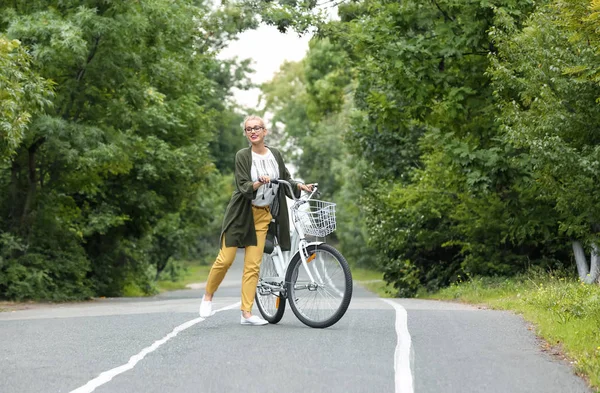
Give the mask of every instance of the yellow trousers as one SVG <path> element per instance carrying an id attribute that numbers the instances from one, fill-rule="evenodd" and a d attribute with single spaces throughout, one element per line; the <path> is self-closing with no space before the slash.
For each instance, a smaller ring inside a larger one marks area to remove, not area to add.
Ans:
<path id="1" fill-rule="evenodd" d="M 258 280 L 260 265 L 262 261 L 267 231 L 272 218 L 268 207 L 258 207 L 253 205 L 253 216 L 257 239 L 257 245 L 245 247 L 244 267 L 243 271 L 241 295 L 241 310 L 251 312 L 255 297 L 255 292 Z M 211 294 L 215 293 L 233 262 L 236 255 L 237 247 L 225 247 L 225 238 L 223 235 L 223 242 L 219 253 L 210 270 L 206 285 L 206 293 Z"/>

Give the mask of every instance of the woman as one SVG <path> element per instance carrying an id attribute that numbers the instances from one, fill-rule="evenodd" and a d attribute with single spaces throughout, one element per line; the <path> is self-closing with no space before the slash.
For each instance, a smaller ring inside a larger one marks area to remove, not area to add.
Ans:
<path id="1" fill-rule="evenodd" d="M 265 145 L 265 138 L 268 133 L 263 119 L 257 116 L 249 116 L 244 120 L 243 127 L 246 136 L 251 146 L 237 152 L 235 160 L 235 177 L 236 187 L 226 211 L 221 234 L 221 249 L 211 269 L 207 280 L 205 292 L 200 307 L 200 317 L 209 317 L 212 313 L 212 300 L 227 271 L 233 262 L 238 248 L 245 248 L 244 266 L 241 296 L 241 325 L 264 325 L 269 322 L 252 314 L 252 310 L 259 271 L 264 249 L 267 232 L 272 219 L 271 206 L 283 206 L 273 210 L 275 220 L 273 229 L 276 231 L 281 249 L 290 250 L 289 221 L 285 198 L 286 189 L 270 183 L 270 179 L 283 179 L 291 183 L 297 197 L 301 190 L 312 191 L 313 186 L 293 181 L 284 163 L 281 152 Z"/>

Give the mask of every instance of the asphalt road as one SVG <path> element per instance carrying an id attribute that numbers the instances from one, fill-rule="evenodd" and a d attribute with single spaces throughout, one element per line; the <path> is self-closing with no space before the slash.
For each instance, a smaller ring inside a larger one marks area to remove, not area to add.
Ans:
<path id="1" fill-rule="evenodd" d="M 440 393 L 457 392 L 517 393 L 526 392 L 562 393 L 591 392 L 566 363 L 544 352 L 539 342 L 521 318 L 510 313 L 480 309 L 458 304 L 410 299 L 393 299 L 391 305 L 356 286 L 350 309 L 341 321 L 327 329 L 310 329 L 297 320 L 289 308 L 280 324 L 256 327 L 239 325 L 239 283 L 241 275 L 241 265 L 237 260 L 215 297 L 215 309 L 227 308 L 204 320 L 197 315 L 202 289 L 178 291 L 151 298 L 106 299 L 83 303 L 43 307 L 26 310 L 0 313 L 0 393 L 55 392 L 354 392 Z"/>

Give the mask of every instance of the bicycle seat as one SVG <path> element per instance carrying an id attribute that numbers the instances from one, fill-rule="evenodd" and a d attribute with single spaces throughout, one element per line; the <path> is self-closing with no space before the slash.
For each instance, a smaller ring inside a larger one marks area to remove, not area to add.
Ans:
<path id="1" fill-rule="evenodd" d="M 267 237 L 265 242 L 264 253 L 269 254 L 271 254 L 274 250 L 275 245 L 274 243 L 274 239 L 272 235 L 267 234 Z"/>

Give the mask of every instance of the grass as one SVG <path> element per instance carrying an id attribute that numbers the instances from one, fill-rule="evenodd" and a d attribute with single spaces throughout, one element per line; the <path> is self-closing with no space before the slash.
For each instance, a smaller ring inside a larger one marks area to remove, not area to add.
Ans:
<path id="1" fill-rule="evenodd" d="M 522 315 L 524 319 L 532 323 L 535 327 L 536 333 L 547 342 L 548 347 L 568 358 L 579 375 L 587 379 L 591 386 L 600 392 L 600 285 L 586 285 L 575 280 L 548 274 L 530 273 L 523 276 L 511 279 L 489 279 L 479 278 L 467 280 L 426 296 L 433 299 L 459 301 L 474 304 L 482 304 L 494 309 L 510 310 Z"/>
<path id="2" fill-rule="evenodd" d="M 162 292 L 174 290 L 185 289 L 188 284 L 205 282 L 211 267 L 210 265 L 203 265 L 196 261 L 187 261 L 179 263 L 181 267 L 175 280 L 167 279 L 161 279 L 156 282 L 156 285 L 159 292 Z"/>

